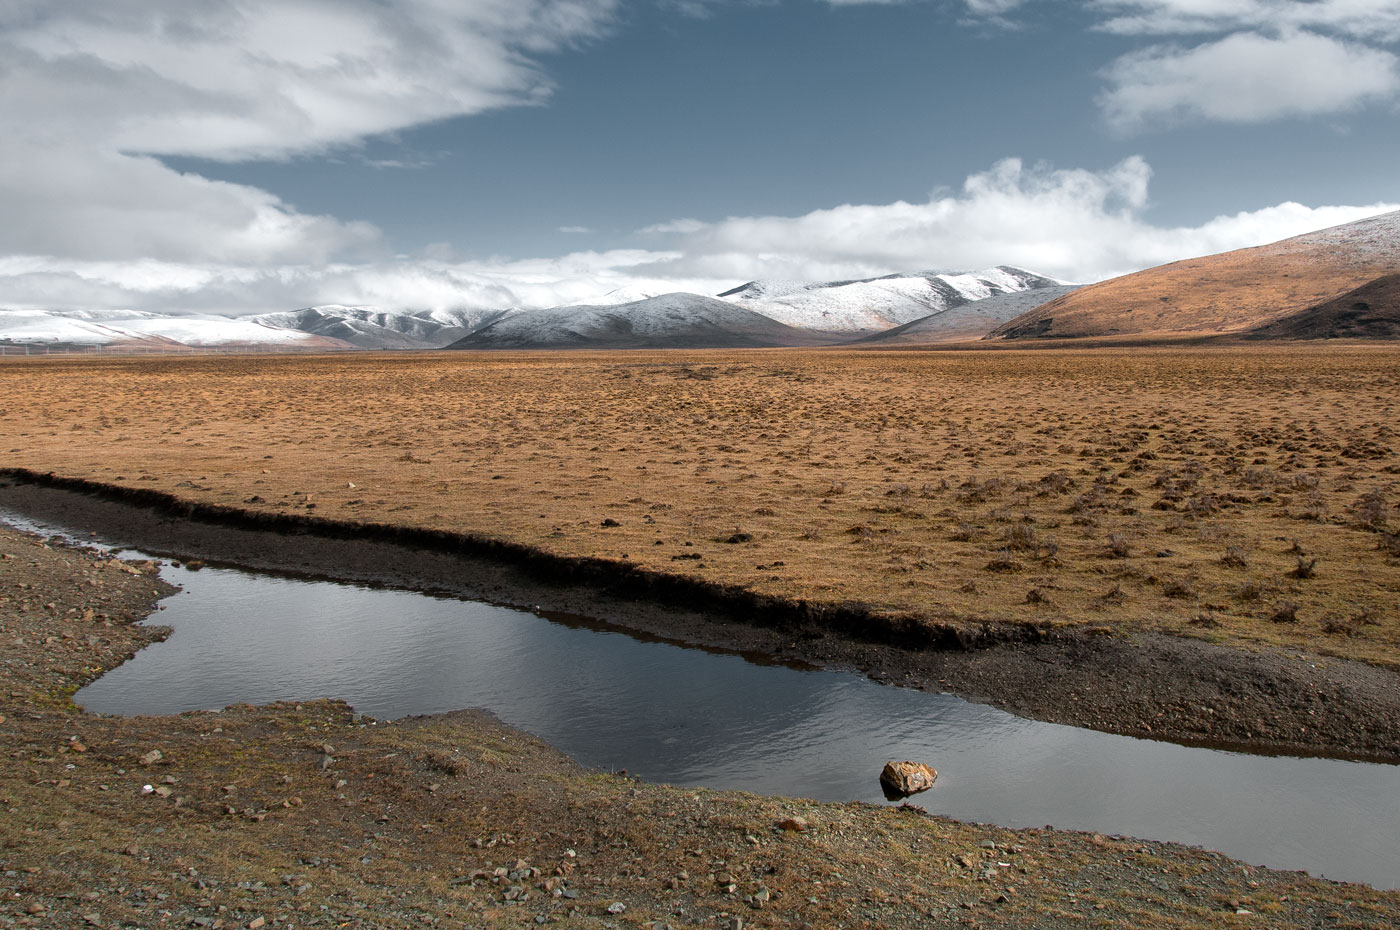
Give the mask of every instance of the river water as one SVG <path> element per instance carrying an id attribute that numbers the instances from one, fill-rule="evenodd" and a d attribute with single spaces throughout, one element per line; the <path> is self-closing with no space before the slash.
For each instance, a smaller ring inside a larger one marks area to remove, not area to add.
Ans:
<path id="1" fill-rule="evenodd" d="M 953 697 L 882 685 L 853 673 L 801 669 L 646 640 L 497 606 L 406 591 L 277 576 L 224 567 L 188 568 L 165 565 L 161 576 L 182 587 L 153 619 L 175 632 L 76 694 L 89 711 L 108 714 L 161 714 L 249 703 L 336 697 L 379 720 L 479 706 L 560 748 L 589 767 L 627 771 L 650 781 L 841 801 L 883 802 L 876 776 L 886 759 L 924 760 L 940 771 L 937 786 L 914 800 L 935 814 L 1014 827 L 1043 825 L 1180 842 L 1220 851 L 1248 862 L 1389 888 L 1400 887 L 1400 767 L 1344 761 L 1249 755 L 1135 739 L 1028 720 Z M 0 512 L 4 521 L 49 534 L 67 531 Z"/>

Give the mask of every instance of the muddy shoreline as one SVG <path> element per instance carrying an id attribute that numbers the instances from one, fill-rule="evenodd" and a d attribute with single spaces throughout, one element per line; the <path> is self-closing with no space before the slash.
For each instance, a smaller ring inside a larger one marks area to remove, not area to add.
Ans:
<path id="1" fill-rule="evenodd" d="M 455 595 L 534 610 L 564 622 L 612 627 L 667 640 L 788 662 L 857 669 L 881 681 L 956 694 L 1028 717 L 1127 735 L 1254 752 L 1317 755 L 1400 763 L 1400 674 L 1355 662 L 1266 648 L 1248 652 L 1199 640 L 1151 634 L 1128 636 L 1026 626 L 971 626 L 883 615 L 858 605 L 839 607 L 782 601 L 691 579 L 655 575 L 608 559 L 570 559 L 478 538 L 379 525 L 357 525 L 306 517 L 276 517 L 184 501 L 161 493 L 12 470 L 0 474 L 0 506 L 135 543 L 148 551 L 281 572 Z"/>

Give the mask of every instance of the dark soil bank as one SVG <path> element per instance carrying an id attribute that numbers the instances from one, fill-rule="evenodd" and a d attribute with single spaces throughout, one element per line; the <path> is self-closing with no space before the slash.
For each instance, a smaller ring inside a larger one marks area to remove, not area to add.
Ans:
<path id="1" fill-rule="evenodd" d="M 858 668 L 881 680 L 928 690 L 947 691 L 1039 719 L 1131 735 L 1249 750 L 1400 761 L 1400 673 L 1332 658 L 1262 649 L 1248 652 L 1191 639 L 1154 635 L 1122 636 L 1016 627 L 965 627 L 913 624 L 853 607 L 836 609 L 766 599 L 696 581 L 649 575 L 622 563 L 564 558 L 474 539 L 381 526 L 340 524 L 308 518 L 273 518 L 234 510 L 193 505 L 154 493 L 14 473 L 0 488 L 0 506 L 128 542 L 145 550 L 278 571 L 413 588 L 532 608 L 567 622 L 607 625 L 679 642 L 829 666 Z"/>

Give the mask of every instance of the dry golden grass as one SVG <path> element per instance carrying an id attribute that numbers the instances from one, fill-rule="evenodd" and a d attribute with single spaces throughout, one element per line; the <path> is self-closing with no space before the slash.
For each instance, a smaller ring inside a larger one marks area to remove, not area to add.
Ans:
<path id="1" fill-rule="evenodd" d="M 1352 242 L 1333 241 L 1325 231 L 1261 246 L 1179 261 L 1104 281 L 1064 295 L 997 329 L 996 334 L 1092 337 L 1096 336 L 1153 333 L 1215 334 L 1240 332 L 1304 310 L 1337 297 L 1381 276 L 1394 273 L 1400 262 L 1400 245 L 1390 232 L 1375 232 L 1369 220 L 1345 228 L 1369 230 L 1370 235 L 1356 234 Z"/>
<path id="2" fill-rule="evenodd" d="M 1252 347 L 1245 349 L 1046 350 L 925 353 L 794 350 L 730 352 L 362 355 L 114 360 L 9 359 L 0 364 L 2 463 L 266 512 L 293 512 L 485 534 L 568 555 L 595 555 L 790 597 L 860 602 L 937 619 L 1042 622 L 1184 632 L 1235 644 L 1273 643 L 1400 666 L 1400 350 Z"/>

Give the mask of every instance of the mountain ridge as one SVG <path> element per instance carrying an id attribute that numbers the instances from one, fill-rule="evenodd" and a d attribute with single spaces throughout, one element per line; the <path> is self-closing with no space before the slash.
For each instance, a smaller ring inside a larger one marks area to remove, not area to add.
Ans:
<path id="1" fill-rule="evenodd" d="M 744 306 L 787 325 L 824 332 L 855 334 L 875 333 L 985 298 L 1051 286 L 1061 286 L 1064 282 L 1007 264 L 976 272 L 929 272 L 892 274 L 873 278 L 811 283 L 754 280 L 719 294 L 719 298 Z"/>
<path id="2" fill-rule="evenodd" d="M 1078 289 L 1080 285 L 1056 285 L 988 297 L 929 315 L 852 341 L 851 345 L 870 345 L 886 343 L 907 344 L 924 344 L 980 340 L 996 327 L 1059 297 Z"/>
<path id="3" fill-rule="evenodd" d="M 442 348 L 511 311 L 480 309 L 430 310 L 394 310 L 382 307 L 324 304 L 291 311 L 267 313 L 245 318 L 338 340 L 364 349 L 417 349 Z"/>
<path id="4" fill-rule="evenodd" d="M 821 337 L 786 325 L 758 313 L 715 298 L 678 292 L 617 305 L 586 305 L 517 311 L 486 325 L 445 348 L 452 349 L 659 348 L 734 348 L 821 344 Z"/>

